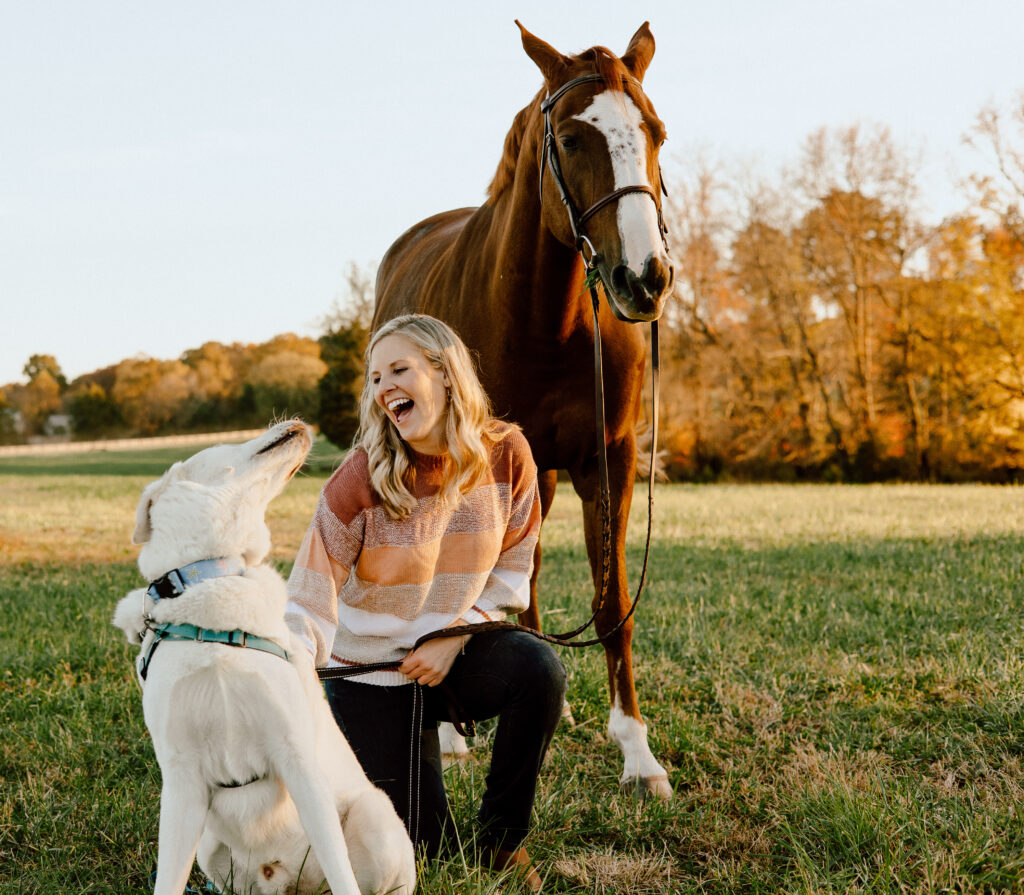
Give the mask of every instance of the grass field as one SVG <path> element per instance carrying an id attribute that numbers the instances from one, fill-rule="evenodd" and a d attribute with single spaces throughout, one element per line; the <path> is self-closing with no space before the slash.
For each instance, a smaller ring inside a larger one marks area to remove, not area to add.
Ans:
<path id="1" fill-rule="evenodd" d="M 604 664 L 600 650 L 564 652 L 576 725 L 559 729 L 542 778 L 530 846 L 551 892 L 638 893 L 731 892 L 979 892 L 1024 890 L 1024 584 L 1022 576 L 1024 489 L 971 486 L 659 486 L 650 586 L 636 618 L 636 674 L 654 752 L 667 767 L 677 796 L 670 803 L 637 803 L 616 788 L 621 758 L 607 740 Z M 146 893 L 156 854 L 159 778 L 131 669 L 132 649 L 108 623 L 115 601 L 140 582 L 129 541 L 139 491 L 176 453 L 40 462 L 0 461 L 0 793 L 0 893 Z M 585 616 L 587 574 L 575 501 L 568 490 L 560 492 L 546 528 L 542 594 L 549 628 L 562 629 Z M 296 480 L 270 509 L 276 561 L 286 572 L 324 478 L 313 474 Z M 457 861 L 423 869 L 420 893 L 496 893 L 498 879 Z M 466 843 L 487 762 L 484 747 L 467 764 L 450 770 L 450 794 Z M 631 568 L 638 569 L 645 502 L 638 493 L 631 540 Z"/>

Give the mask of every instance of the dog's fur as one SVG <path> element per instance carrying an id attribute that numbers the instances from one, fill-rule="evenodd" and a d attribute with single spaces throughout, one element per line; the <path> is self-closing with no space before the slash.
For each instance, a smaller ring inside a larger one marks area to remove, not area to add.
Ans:
<path id="1" fill-rule="evenodd" d="M 119 602 L 113 621 L 133 643 L 148 647 L 152 634 L 147 624 L 186 623 L 217 630 L 240 629 L 285 647 L 290 660 L 252 649 L 197 642 L 163 642 L 154 653 L 143 688 L 143 710 L 163 777 L 156 895 L 181 895 L 198 849 L 199 866 L 223 891 L 313 893 L 325 879 L 334 895 L 393 892 L 411 895 L 416 883 L 413 847 L 388 797 L 369 782 L 334 720 L 307 651 L 285 626 L 286 587 L 276 570 L 260 564 L 271 547 L 264 511 L 303 462 L 311 444 L 310 429 L 300 422 L 289 420 L 246 444 L 211 447 L 176 465 L 144 490 L 137 513 L 134 541 L 143 545 L 137 564 L 148 581 L 196 560 L 242 554 L 248 567 L 244 574 L 210 579 L 188 588 L 183 595 L 155 602 L 140 588 Z"/>

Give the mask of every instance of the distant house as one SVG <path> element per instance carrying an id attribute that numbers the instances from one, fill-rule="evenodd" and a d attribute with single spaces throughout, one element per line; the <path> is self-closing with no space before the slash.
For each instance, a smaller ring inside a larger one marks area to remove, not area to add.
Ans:
<path id="1" fill-rule="evenodd" d="M 59 414 L 51 414 L 44 424 L 43 431 L 46 436 L 59 440 L 70 439 L 72 428 L 71 415 L 61 413 Z"/>

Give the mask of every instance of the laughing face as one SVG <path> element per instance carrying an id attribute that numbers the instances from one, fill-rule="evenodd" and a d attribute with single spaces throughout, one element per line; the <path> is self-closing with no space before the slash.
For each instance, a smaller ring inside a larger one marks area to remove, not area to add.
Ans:
<path id="1" fill-rule="evenodd" d="M 449 384 L 443 371 L 436 368 L 429 362 L 415 343 L 401 334 L 393 334 L 381 339 L 371 351 L 368 375 L 373 385 L 375 402 L 381 407 L 404 441 L 419 453 L 438 455 L 444 452 L 446 447 L 444 435 L 446 406 L 446 389 Z"/>

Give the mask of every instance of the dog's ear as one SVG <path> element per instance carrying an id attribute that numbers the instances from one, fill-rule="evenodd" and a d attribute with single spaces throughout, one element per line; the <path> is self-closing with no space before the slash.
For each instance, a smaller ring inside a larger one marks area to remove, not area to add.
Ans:
<path id="1" fill-rule="evenodd" d="M 136 511 L 136 524 L 131 538 L 132 544 L 139 545 L 146 543 L 150 538 L 152 533 L 149 515 L 150 510 L 154 498 L 164 486 L 164 480 L 160 479 L 147 486 L 144 490 Z"/>
<path id="2" fill-rule="evenodd" d="M 171 483 L 179 478 L 179 471 L 180 463 L 175 463 L 162 477 L 149 484 L 144 490 L 136 511 L 136 523 L 131 539 L 133 544 L 140 545 L 146 543 L 151 538 L 152 532 L 150 517 L 150 512 L 153 502 Z"/>

